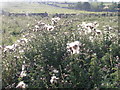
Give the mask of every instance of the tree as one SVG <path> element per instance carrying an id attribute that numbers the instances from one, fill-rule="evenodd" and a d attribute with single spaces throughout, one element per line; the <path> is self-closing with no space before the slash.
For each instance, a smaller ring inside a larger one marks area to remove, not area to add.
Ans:
<path id="1" fill-rule="evenodd" d="M 113 2 L 111 6 L 110 5 L 110 10 L 114 10 L 117 9 L 118 6 L 116 2 Z"/>
<path id="2" fill-rule="evenodd" d="M 91 8 L 91 6 L 89 2 L 84 2 L 82 6 L 83 9 L 86 10 L 90 10 Z"/>
<path id="3" fill-rule="evenodd" d="M 83 3 L 79 2 L 75 5 L 75 9 L 82 9 L 82 4 Z"/>
<path id="4" fill-rule="evenodd" d="M 105 6 L 103 2 L 101 2 L 99 6 L 99 9 L 102 10 L 103 10 L 104 6 Z"/>
<path id="5" fill-rule="evenodd" d="M 87 10 L 91 10 L 91 6 L 89 2 L 85 2 L 83 3 L 79 2 L 75 5 L 75 9 L 80 9 Z"/>
<path id="6" fill-rule="evenodd" d="M 91 4 L 91 10 L 94 11 L 99 11 L 99 4 L 97 3 L 95 4 Z"/>

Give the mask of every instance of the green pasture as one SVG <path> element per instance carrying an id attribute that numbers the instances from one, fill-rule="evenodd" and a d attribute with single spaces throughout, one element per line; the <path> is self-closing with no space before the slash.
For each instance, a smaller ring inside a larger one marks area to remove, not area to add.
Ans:
<path id="1" fill-rule="evenodd" d="M 54 4 L 61 7 L 69 7 L 69 4 Z"/>
<path id="2" fill-rule="evenodd" d="M 8 12 L 15 13 L 42 13 L 46 12 L 50 14 L 61 13 L 65 13 L 69 14 L 74 13 L 78 14 L 79 13 L 97 13 L 95 14 L 100 13 L 106 13 L 104 12 L 91 12 L 78 10 L 68 9 L 63 8 L 55 7 L 40 3 L 24 3 L 20 2 L 22 3 L 18 3 L 12 2 L 14 3 L 3 3 L 2 8 L 4 10 Z"/>

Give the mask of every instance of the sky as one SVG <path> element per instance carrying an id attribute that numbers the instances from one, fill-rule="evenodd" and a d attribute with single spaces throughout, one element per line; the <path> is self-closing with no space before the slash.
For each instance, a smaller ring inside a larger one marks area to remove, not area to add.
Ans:
<path id="1" fill-rule="evenodd" d="M 0 2 L 16 2 L 29 1 L 33 1 L 31 2 L 36 1 L 56 1 L 65 2 L 63 1 L 72 2 L 77 2 L 81 1 L 84 2 L 89 0 L 0 0 Z M 119 2 L 120 0 L 98 0 L 96 1 L 103 2 Z"/>

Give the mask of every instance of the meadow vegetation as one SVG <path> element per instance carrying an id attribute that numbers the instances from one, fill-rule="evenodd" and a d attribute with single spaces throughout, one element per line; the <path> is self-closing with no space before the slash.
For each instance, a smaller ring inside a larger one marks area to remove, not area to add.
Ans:
<path id="1" fill-rule="evenodd" d="M 103 12 L 91 12 L 83 10 L 68 9 L 66 8 L 55 7 L 42 3 L 19 3 L 15 2 L 17 3 L 13 2 L 15 3 L 11 2 L 13 3 L 3 3 L 3 8 L 2 6 L 3 10 L 4 10 L 11 13 L 42 13 L 46 12 L 50 14 L 60 13 L 64 13 L 68 14 L 73 13 L 79 13 L 77 14 L 82 13 L 105 13 Z M 62 5 L 61 3 L 60 5 Z"/>
<path id="2" fill-rule="evenodd" d="M 1 15 L 2 19 L 2 44 L 0 48 L 2 51 L 2 88 L 8 89 L 9 88 L 85 88 L 89 89 L 104 88 L 120 88 L 120 48 L 120 40 L 118 30 L 119 30 L 118 23 L 118 16 L 97 16 L 77 14 L 73 16 L 63 17 L 58 21 L 54 24 L 51 23 L 52 15 L 51 13 L 48 17 L 34 16 L 11 16 Z M 76 51 L 76 47 L 78 51 L 73 53 L 74 48 Z M 71 10 L 66 13 L 71 13 Z M 53 12 L 57 12 L 54 9 Z M 95 26 L 97 22 L 98 26 Z M 52 29 L 48 28 L 52 26 Z M 73 42 L 79 42 L 76 44 Z M 78 13 L 80 12 L 75 11 Z"/>

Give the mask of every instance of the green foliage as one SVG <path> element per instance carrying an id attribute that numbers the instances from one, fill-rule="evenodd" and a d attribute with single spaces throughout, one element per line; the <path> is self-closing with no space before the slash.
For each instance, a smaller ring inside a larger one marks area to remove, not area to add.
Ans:
<path id="1" fill-rule="evenodd" d="M 118 88 L 119 86 L 119 79 L 118 75 L 119 71 L 119 66 L 118 68 L 120 55 L 120 48 L 117 35 L 116 35 L 115 39 L 109 38 L 111 34 L 106 34 L 102 36 L 95 36 L 93 42 L 89 40 L 89 35 L 84 35 L 84 34 L 80 36 L 79 31 L 75 26 L 80 23 L 76 21 L 73 21 L 73 22 L 67 26 L 66 21 L 65 21 L 63 25 L 62 26 L 60 22 L 53 31 L 44 31 L 46 30 L 36 32 L 30 31 L 28 32 L 35 35 L 35 38 L 32 38 L 30 42 L 29 42 L 22 48 L 21 49 L 25 48 L 24 52 L 20 53 L 18 49 L 13 52 L 12 51 L 8 52 L 3 52 L 2 59 L 3 68 L 2 73 L 3 77 L 3 88 L 4 88 L 15 83 L 14 88 L 20 81 L 24 81 L 28 86 L 28 88 L 85 88 L 89 89 L 104 88 Z M 67 53 L 66 45 L 68 42 L 72 42 L 75 41 L 79 41 L 82 43 L 80 47 L 80 53 L 78 54 L 71 54 Z M 25 68 L 27 76 L 25 77 L 19 77 L 22 70 L 22 66 L 24 61 L 25 61 Z M 92 16 L 90 19 L 90 17 L 80 18 L 76 16 L 76 17 L 80 19 L 81 21 L 92 20 Z M 58 78 L 56 82 L 52 83 L 50 82 L 53 75 L 54 75 Z M 74 18 L 70 18 L 66 20 L 69 21 L 74 20 L 75 16 Z M 107 20 L 111 17 L 107 18 L 102 18 Z M 109 22 L 105 22 L 109 24 L 111 23 Z M 59 71 L 57 72 L 53 71 L 55 70 Z M 61 19 L 64 21 L 64 18 Z M 99 21 L 101 23 L 102 21 L 103 20 Z M 74 28 L 69 28 L 72 27 Z"/>
<path id="2" fill-rule="evenodd" d="M 118 8 L 118 4 L 115 2 L 114 1 L 110 7 L 111 10 L 116 10 Z"/>
<path id="3" fill-rule="evenodd" d="M 118 4 L 115 2 L 110 3 L 104 2 L 89 2 L 91 3 L 87 2 L 83 2 L 85 3 L 79 2 L 75 4 L 74 7 L 74 8 L 82 10 L 86 10 L 97 11 L 106 11 L 104 10 L 112 11 L 117 10 Z"/>
<path id="4" fill-rule="evenodd" d="M 76 9 L 80 9 L 83 10 L 81 9 L 86 10 L 90 10 L 91 8 L 91 6 L 89 2 L 83 2 L 85 3 L 78 2 L 75 6 Z"/>
<path id="5" fill-rule="evenodd" d="M 82 9 L 82 3 L 80 2 L 78 2 L 75 6 L 76 9 Z"/>
<path id="6" fill-rule="evenodd" d="M 99 8 L 101 11 L 104 7 L 104 3 L 102 1 L 99 6 Z"/>
<path id="7" fill-rule="evenodd" d="M 90 10 L 91 8 L 91 6 L 89 2 L 84 2 L 83 5 L 82 9 L 83 8 L 85 10 Z"/>

